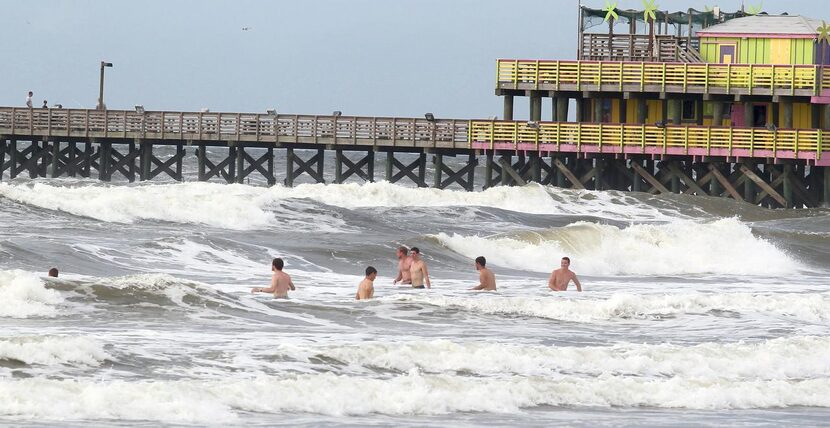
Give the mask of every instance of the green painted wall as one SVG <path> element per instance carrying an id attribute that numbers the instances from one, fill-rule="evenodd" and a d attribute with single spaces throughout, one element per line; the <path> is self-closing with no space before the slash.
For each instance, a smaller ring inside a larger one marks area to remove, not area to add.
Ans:
<path id="1" fill-rule="evenodd" d="M 715 63 L 720 62 L 719 55 L 719 44 L 733 44 L 737 46 L 736 63 L 771 64 L 771 39 L 752 38 L 746 39 L 730 38 L 701 37 L 701 56 L 705 62 Z M 790 39 L 790 59 L 788 64 L 814 64 L 814 39 Z"/>

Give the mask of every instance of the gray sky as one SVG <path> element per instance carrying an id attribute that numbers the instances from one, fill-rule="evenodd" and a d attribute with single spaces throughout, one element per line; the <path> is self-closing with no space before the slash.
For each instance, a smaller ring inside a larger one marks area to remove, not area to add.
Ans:
<path id="1" fill-rule="evenodd" d="M 177 0 L 103 1 L 81 0 L 0 0 L 0 106 L 23 105 L 27 91 L 33 89 L 37 106 L 45 99 L 68 108 L 94 108 L 98 94 L 98 72 L 101 59 L 115 63 L 106 73 L 105 100 L 110 109 L 130 108 L 141 103 L 149 110 L 197 110 L 258 112 L 275 107 L 280 113 L 327 114 L 340 109 L 345 115 L 420 116 L 429 111 L 442 118 L 481 118 L 501 114 L 501 100 L 494 95 L 496 58 L 547 59 L 575 59 L 577 18 L 577 0 L 305 0 L 283 1 Z M 765 1 L 764 11 L 807 15 L 821 19 L 827 0 Z M 659 9 L 678 10 L 717 4 L 713 1 L 658 0 Z M 642 8 L 641 0 L 618 0 L 619 9 Z M 725 12 L 740 8 L 740 0 L 717 2 Z M 526 117 L 527 100 L 517 99 L 516 118 Z M 603 8 L 604 0 L 582 1 L 586 5 Z"/>

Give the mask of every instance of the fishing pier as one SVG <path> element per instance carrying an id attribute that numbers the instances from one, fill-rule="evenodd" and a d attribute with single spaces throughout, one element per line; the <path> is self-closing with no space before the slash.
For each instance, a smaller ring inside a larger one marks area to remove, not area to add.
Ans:
<path id="1" fill-rule="evenodd" d="M 421 118 L 300 115 L 260 113 L 179 112 L 132 110 L 45 109 L 0 107 L 0 179 L 26 174 L 30 177 L 96 177 L 106 182 L 120 176 L 129 181 L 162 178 L 182 180 L 186 156 L 195 156 L 198 181 L 217 180 L 242 183 L 254 174 L 271 184 L 291 185 L 302 175 L 322 184 L 327 150 L 334 153 L 334 181 L 408 180 L 421 187 L 476 189 L 533 182 L 562 188 L 684 194 L 727 198 L 774 208 L 830 206 L 830 72 L 823 69 L 830 61 L 830 50 L 825 33 L 814 27 L 816 21 L 796 16 L 752 16 L 692 11 L 678 13 L 582 9 L 576 61 L 497 59 L 495 94 L 503 98 L 503 118 L 483 120 L 434 118 L 430 113 Z M 608 33 L 588 33 L 585 26 L 605 14 Z M 529 115 L 521 120 L 514 118 L 515 100 L 526 96 Z M 628 20 L 628 34 L 614 33 L 614 22 Z M 551 117 L 542 119 L 542 100 L 550 99 Z M 275 151 L 284 151 L 285 166 L 275 166 Z M 374 171 L 377 163 L 386 162 L 382 177 Z M 759 33 L 746 34 L 747 23 Z M 434 181 L 426 183 L 428 168 Z M 461 158 L 448 163 L 446 157 Z"/>

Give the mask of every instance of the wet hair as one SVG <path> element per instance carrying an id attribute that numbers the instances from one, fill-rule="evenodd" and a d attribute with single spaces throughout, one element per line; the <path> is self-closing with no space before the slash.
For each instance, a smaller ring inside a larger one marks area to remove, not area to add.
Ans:
<path id="1" fill-rule="evenodd" d="M 50 277 L 58 277 L 59 273 L 58 269 L 54 267 L 50 269 L 49 268 L 48 275 Z"/>
<path id="2" fill-rule="evenodd" d="M 565 256 L 567 257 L 562 257 L 562 260 L 565 260 L 570 264 L 571 261 L 569 257 Z"/>
<path id="3" fill-rule="evenodd" d="M 365 269 L 365 273 L 367 277 L 374 273 L 375 273 L 376 275 L 377 271 L 373 266 L 369 266 Z"/>
<path id="4" fill-rule="evenodd" d="M 414 253 L 420 254 L 420 249 L 417 247 L 412 247 L 411 250 Z"/>
<path id="5" fill-rule="evenodd" d="M 486 265 L 486 259 L 484 256 L 480 256 L 475 259 L 475 262 L 479 264 L 480 266 L 485 267 Z"/>
<path id="6" fill-rule="evenodd" d="M 284 266 L 284 261 L 280 258 L 274 258 L 272 262 L 272 266 L 278 270 L 282 270 Z"/>
<path id="7" fill-rule="evenodd" d="M 397 251 L 401 252 L 405 255 L 407 255 L 409 251 L 405 246 L 402 246 L 398 247 Z"/>

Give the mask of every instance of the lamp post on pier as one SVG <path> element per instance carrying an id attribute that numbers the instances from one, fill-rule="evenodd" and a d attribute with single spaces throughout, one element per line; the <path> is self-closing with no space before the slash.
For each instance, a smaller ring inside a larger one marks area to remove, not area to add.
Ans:
<path id="1" fill-rule="evenodd" d="M 104 71 L 105 67 L 113 67 L 113 63 L 102 61 L 100 63 L 100 72 L 99 89 L 99 93 L 98 102 L 96 108 L 98 110 L 105 110 L 106 107 L 103 101 L 104 83 Z"/>

